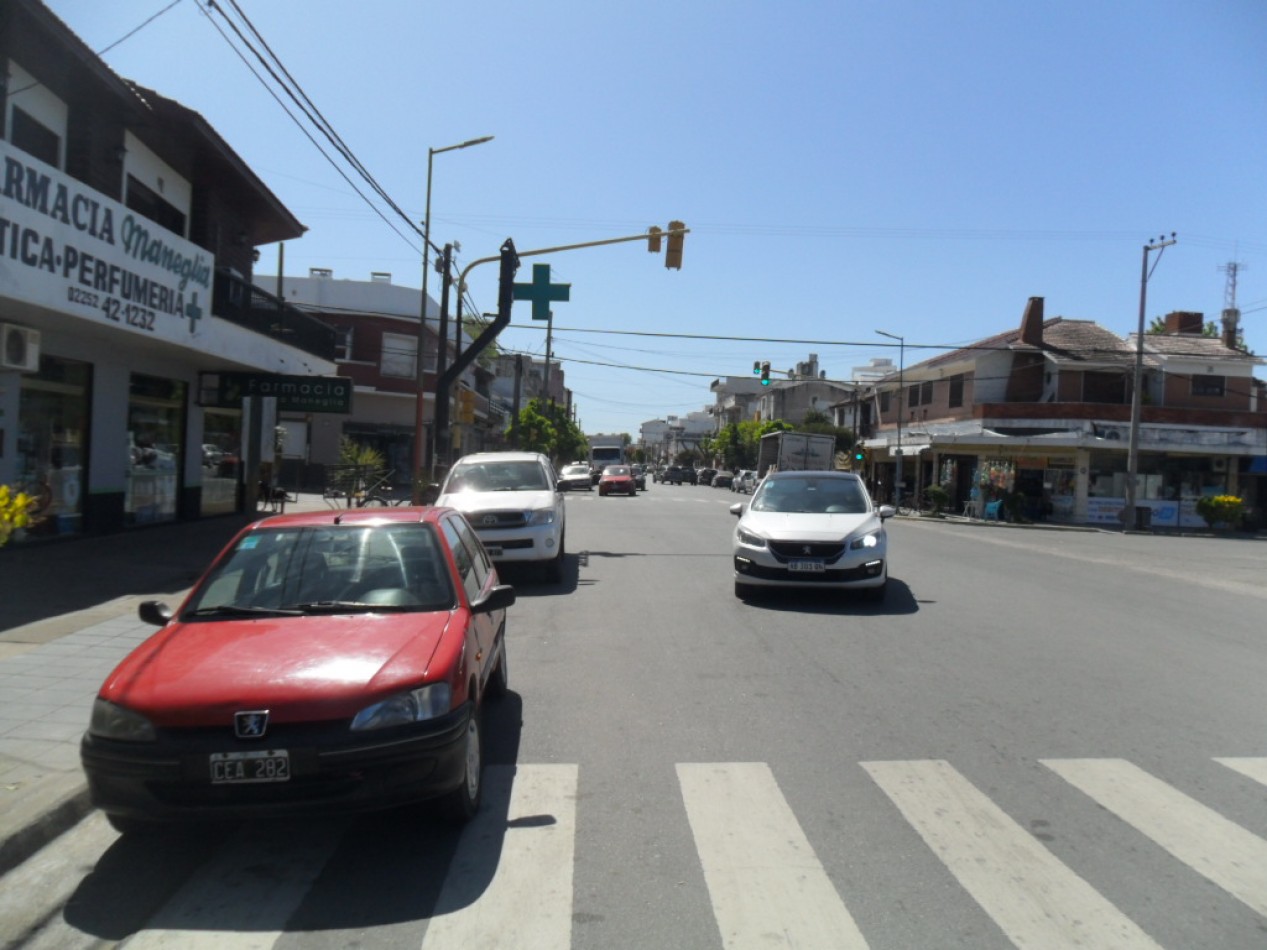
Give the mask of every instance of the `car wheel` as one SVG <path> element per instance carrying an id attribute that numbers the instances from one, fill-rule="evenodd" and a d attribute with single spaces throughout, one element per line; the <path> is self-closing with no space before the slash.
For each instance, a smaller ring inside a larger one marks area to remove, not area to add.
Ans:
<path id="1" fill-rule="evenodd" d="M 107 820 L 113 829 L 122 835 L 138 837 L 154 833 L 158 827 L 155 822 L 129 817 L 107 814 Z"/>
<path id="2" fill-rule="evenodd" d="M 482 795 L 482 772 L 481 711 L 477 708 L 472 712 L 465 734 L 465 750 L 462 783 L 442 800 L 442 809 L 449 819 L 458 823 L 468 822 L 478 812 Z"/>
<path id="3" fill-rule="evenodd" d="M 565 551 L 565 540 L 561 535 L 558 554 L 545 564 L 545 577 L 548 582 L 553 583 L 560 583 L 563 579 L 563 567 Z"/>
<path id="4" fill-rule="evenodd" d="M 880 585 L 873 587 L 863 589 L 861 593 L 864 600 L 871 602 L 883 602 L 886 598 L 888 582 L 886 577 L 884 582 Z"/>

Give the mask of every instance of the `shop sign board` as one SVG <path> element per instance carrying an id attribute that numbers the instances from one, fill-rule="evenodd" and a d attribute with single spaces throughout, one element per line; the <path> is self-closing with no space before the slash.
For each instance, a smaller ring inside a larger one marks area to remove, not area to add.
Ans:
<path id="1" fill-rule="evenodd" d="M 26 302 L 128 332 L 188 347 L 197 347 L 201 333 L 200 320 L 210 312 L 215 259 L 209 252 L 5 141 L 0 141 L 0 266 L 5 274 L 4 295 Z"/>
<path id="2" fill-rule="evenodd" d="M 278 411 L 318 413 L 351 413 L 353 379 L 348 377 L 282 375 L 261 373 L 217 372 L 200 374 L 199 404 L 205 407 L 222 408 L 239 408 L 246 397 L 276 397 Z"/>

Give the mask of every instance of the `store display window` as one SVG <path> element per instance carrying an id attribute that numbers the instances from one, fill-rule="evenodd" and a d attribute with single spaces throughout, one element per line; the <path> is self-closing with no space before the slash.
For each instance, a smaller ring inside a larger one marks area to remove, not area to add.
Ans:
<path id="1" fill-rule="evenodd" d="M 203 442 L 201 446 L 202 472 L 201 515 L 230 513 L 237 510 L 238 487 L 241 482 L 242 415 L 240 410 L 206 409 L 204 416 Z"/>
<path id="2" fill-rule="evenodd" d="M 125 496 L 125 520 L 130 525 L 170 521 L 176 519 L 180 482 L 181 460 L 184 456 L 184 424 L 187 386 L 184 382 L 136 374 L 130 378 L 127 431 L 129 459 Z"/>
<path id="3" fill-rule="evenodd" d="M 19 421 L 16 454 L 17 488 L 35 500 L 24 537 L 36 537 L 82 532 L 83 504 L 86 485 L 86 444 L 90 399 L 91 369 L 90 364 L 46 355 L 41 358 L 39 373 L 22 376 L 18 413 Z"/>

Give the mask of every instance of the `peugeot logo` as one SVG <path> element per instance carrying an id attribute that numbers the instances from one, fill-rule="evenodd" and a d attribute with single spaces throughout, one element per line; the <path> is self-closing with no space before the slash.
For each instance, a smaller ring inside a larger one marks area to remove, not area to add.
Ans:
<path id="1" fill-rule="evenodd" d="M 254 739 L 263 738 L 267 729 L 269 714 L 269 710 L 260 710 L 258 711 L 243 711 L 235 713 L 234 719 L 235 735 L 241 739 Z"/>
<path id="2" fill-rule="evenodd" d="M 802 551 L 803 554 L 809 556 L 812 552 L 811 545 L 804 545 Z"/>

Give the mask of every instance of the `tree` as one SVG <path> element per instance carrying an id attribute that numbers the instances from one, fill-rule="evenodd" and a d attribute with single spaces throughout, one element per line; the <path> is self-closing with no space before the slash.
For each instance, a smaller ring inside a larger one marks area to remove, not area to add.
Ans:
<path id="1" fill-rule="evenodd" d="M 568 418 L 565 408 L 556 403 L 534 398 L 520 411 L 518 422 L 518 443 L 521 450 L 543 453 L 557 463 L 584 458 L 588 455 L 588 444 L 584 435 L 572 420 Z"/>

